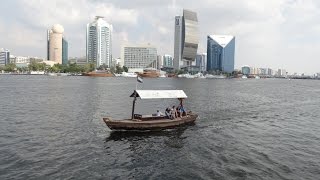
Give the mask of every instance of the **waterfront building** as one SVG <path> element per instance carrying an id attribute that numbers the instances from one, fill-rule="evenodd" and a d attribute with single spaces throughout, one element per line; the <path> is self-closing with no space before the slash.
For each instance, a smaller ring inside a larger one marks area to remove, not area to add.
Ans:
<path id="1" fill-rule="evenodd" d="M 4 66 L 10 63 L 10 51 L 6 49 L 2 48 L 1 50 L 0 48 L 0 67 L 1 65 Z"/>
<path id="2" fill-rule="evenodd" d="M 112 67 L 116 67 L 117 66 L 122 67 L 121 63 L 121 61 L 122 63 L 121 58 L 112 58 L 111 68 Z"/>
<path id="3" fill-rule="evenodd" d="M 157 69 L 159 70 L 164 67 L 164 57 L 165 56 L 159 55 L 157 57 Z"/>
<path id="4" fill-rule="evenodd" d="M 86 58 L 88 63 L 95 63 L 97 68 L 98 67 L 104 64 L 108 66 L 109 67 L 111 66 L 112 56 L 112 33 L 113 29 L 112 25 L 103 20 L 103 16 L 96 16 L 95 20 L 91 23 L 87 23 L 86 44 Z"/>
<path id="5" fill-rule="evenodd" d="M 205 72 L 207 69 L 207 53 L 203 53 L 201 54 L 197 54 L 196 59 L 196 66 L 200 68 L 199 69 L 201 72 Z"/>
<path id="6" fill-rule="evenodd" d="M 18 56 L 10 55 L 10 63 L 12 63 L 16 64 L 17 67 L 27 67 L 31 61 L 42 62 L 44 61 L 44 59 L 39 57 L 35 57 L 23 56 Z M 57 63 L 56 61 L 55 63 Z"/>
<path id="7" fill-rule="evenodd" d="M 148 45 L 127 45 L 122 47 L 122 51 L 121 58 L 124 62 L 124 66 L 125 66 L 130 69 L 136 69 L 138 73 L 139 72 L 145 68 L 154 66 L 153 63 L 157 61 L 157 50 L 155 47 Z"/>
<path id="8" fill-rule="evenodd" d="M 87 64 L 87 60 L 85 56 L 83 57 L 76 57 L 75 60 L 76 64 L 79 65 L 86 65 Z"/>
<path id="9" fill-rule="evenodd" d="M 267 75 L 272 76 L 274 75 L 274 71 L 270 68 L 268 68 L 267 73 Z"/>
<path id="10" fill-rule="evenodd" d="M 64 38 L 62 38 L 62 64 L 68 64 L 68 43 L 66 39 Z"/>
<path id="11" fill-rule="evenodd" d="M 173 65 L 176 70 L 190 66 L 195 65 L 195 60 L 197 52 L 199 41 L 198 22 L 197 15 L 195 12 L 188 10 L 183 9 L 183 16 L 176 16 L 175 19 L 175 23 L 174 46 L 174 58 Z"/>
<path id="12" fill-rule="evenodd" d="M 281 75 L 282 77 L 286 77 L 287 75 L 287 71 L 285 69 L 281 69 Z"/>
<path id="13" fill-rule="evenodd" d="M 149 67 L 154 69 L 158 69 L 158 63 L 156 59 L 155 61 L 153 61 Z"/>
<path id="14" fill-rule="evenodd" d="M 166 67 L 173 67 L 173 57 L 171 55 L 165 54 L 163 57 L 163 66 Z"/>
<path id="15" fill-rule="evenodd" d="M 30 58 L 29 57 L 21 56 L 13 56 L 11 57 L 12 59 L 12 63 L 19 64 L 26 64 L 30 63 Z"/>
<path id="16" fill-rule="evenodd" d="M 280 77 L 284 77 L 288 74 L 287 73 L 285 69 L 279 69 L 278 68 L 277 73 L 276 75 Z"/>
<path id="17" fill-rule="evenodd" d="M 65 38 L 63 37 L 64 29 L 60 24 L 54 24 L 51 29 L 47 31 L 47 59 L 51 61 L 53 61 L 60 64 L 67 64 L 68 58 L 68 44 Z"/>
<path id="18" fill-rule="evenodd" d="M 259 68 L 260 70 L 260 75 L 268 75 L 268 69 L 266 68 Z"/>
<path id="19" fill-rule="evenodd" d="M 250 73 L 250 67 L 248 66 L 243 66 L 241 71 L 243 75 L 244 74 L 245 75 L 249 75 Z"/>
<path id="20" fill-rule="evenodd" d="M 260 72 L 260 68 L 253 67 L 253 71 L 250 73 L 254 75 L 258 75 L 262 72 Z"/>
<path id="21" fill-rule="evenodd" d="M 207 38 L 207 71 L 221 71 L 231 73 L 234 69 L 235 44 L 235 37 L 230 35 L 209 35 Z"/>

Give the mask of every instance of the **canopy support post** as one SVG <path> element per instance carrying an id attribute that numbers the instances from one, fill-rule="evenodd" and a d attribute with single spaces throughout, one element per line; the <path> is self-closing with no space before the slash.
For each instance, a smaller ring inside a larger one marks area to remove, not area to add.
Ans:
<path id="1" fill-rule="evenodd" d="M 134 117 L 134 113 L 136 100 L 136 96 L 137 94 L 135 90 L 134 95 L 134 97 L 132 109 L 132 118 L 131 118 L 133 121 Z"/>

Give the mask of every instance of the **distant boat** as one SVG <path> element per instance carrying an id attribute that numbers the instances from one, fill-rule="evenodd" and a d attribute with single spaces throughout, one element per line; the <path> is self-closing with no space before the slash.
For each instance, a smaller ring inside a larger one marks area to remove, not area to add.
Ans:
<path id="1" fill-rule="evenodd" d="M 111 73 L 104 71 L 93 71 L 91 72 L 81 74 L 84 76 L 97 77 L 111 77 L 115 76 Z"/>
<path id="2" fill-rule="evenodd" d="M 123 72 L 122 75 L 122 77 L 135 77 L 136 79 L 137 75 L 136 73 L 128 72 Z"/>
<path id="3" fill-rule="evenodd" d="M 189 73 L 185 74 L 179 74 L 178 77 L 181 78 L 195 78 L 195 76 L 194 75 L 190 75 Z"/>
<path id="4" fill-rule="evenodd" d="M 196 79 L 197 78 L 202 79 L 206 78 L 202 73 L 198 73 L 194 75 Z"/>
<path id="5" fill-rule="evenodd" d="M 160 71 L 156 69 L 152 68 L 145 68 L 143 71 L 143 73 L 139 73 L 137 74 L 141 77 L 148 78 L 156 78 L 160 76 Z"/>
<path id="6" fill-rule="evenodd" d="M 196 77 L 194 75 L 186 74 L 186 76 L 184 77 L 191 79 Z"/>
<path id="7" fill-rule="evenodd" d="M 46 73 L 43 71 L 30 71 L 30 73 L 28 74 L 35 75 L 44 75 Z"/>
<path id="8" fill-rule="evenodd" d="M 183 106 L 183 100 L 187 98 L 187 97 L 183 90 L 135 90 L 130 97 L 133 97 L 132 115 L 131 119 L 113 120 L 108 117 L 102 119 L 108 127 L 113 130 L 158 130 L 172 128 L 183 125 L 188 124 L 194 123 L 198 116 L 198 115 L 192 112 L 183 112 L 181 117 L 178 117 L 170 120 L 168 116 L 159 115 L 161 116 L 153 115 L 143 115 L 134 113 L 136 100 L 137 98 L 144 99 L 165 99 L 169 98 L 174 99 L 178 99 L 180 102 L 180 106 L 184 107 Z"/>
<path id="9" fill-rule="evenodd" d="M 205 78 L 210 79 L 224 79 L 227 77 L 223 75 L 215 75 L 207 74 L 205 77 Z"/>

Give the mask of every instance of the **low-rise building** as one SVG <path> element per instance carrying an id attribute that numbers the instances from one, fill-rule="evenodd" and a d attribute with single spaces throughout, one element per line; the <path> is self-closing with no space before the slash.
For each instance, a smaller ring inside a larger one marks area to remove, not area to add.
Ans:
<path id="1" fill-rule="evenodd" d="M 241 71 L 243 75 L 244 74 L 245 75 L 249 75 L 250 73 L 250 67 L 248 66 L 243 66 Z"/>

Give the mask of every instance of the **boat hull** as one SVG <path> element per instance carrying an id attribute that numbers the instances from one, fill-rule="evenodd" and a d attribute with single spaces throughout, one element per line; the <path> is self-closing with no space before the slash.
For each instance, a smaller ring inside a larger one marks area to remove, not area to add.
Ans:
<path id="1" fill-rule="evenodd" d="M 147 120 L 143 121 L 143 120 L 136 119 L 132 120 L 131 119 L 123 120 L 112 120 L 109 118 L 103 118 L 103 120 L 110 129 L 115 130 L 155 130 L 168 129 L 183 125 L 190 124 L 194 123 L 198 116 L 197 114 L 188 114 L 188 115 L 181 118 L 177 118 L 172 120 L 170 119 Z"/>
<path id="2" fill-rule="evenodd" d="M 88 72 L 90 73 L 85 73 L 81 74 L 84 76 L 97 77 L 114 77 L 114 75 L 110 73 L 102 73 Z"/>

